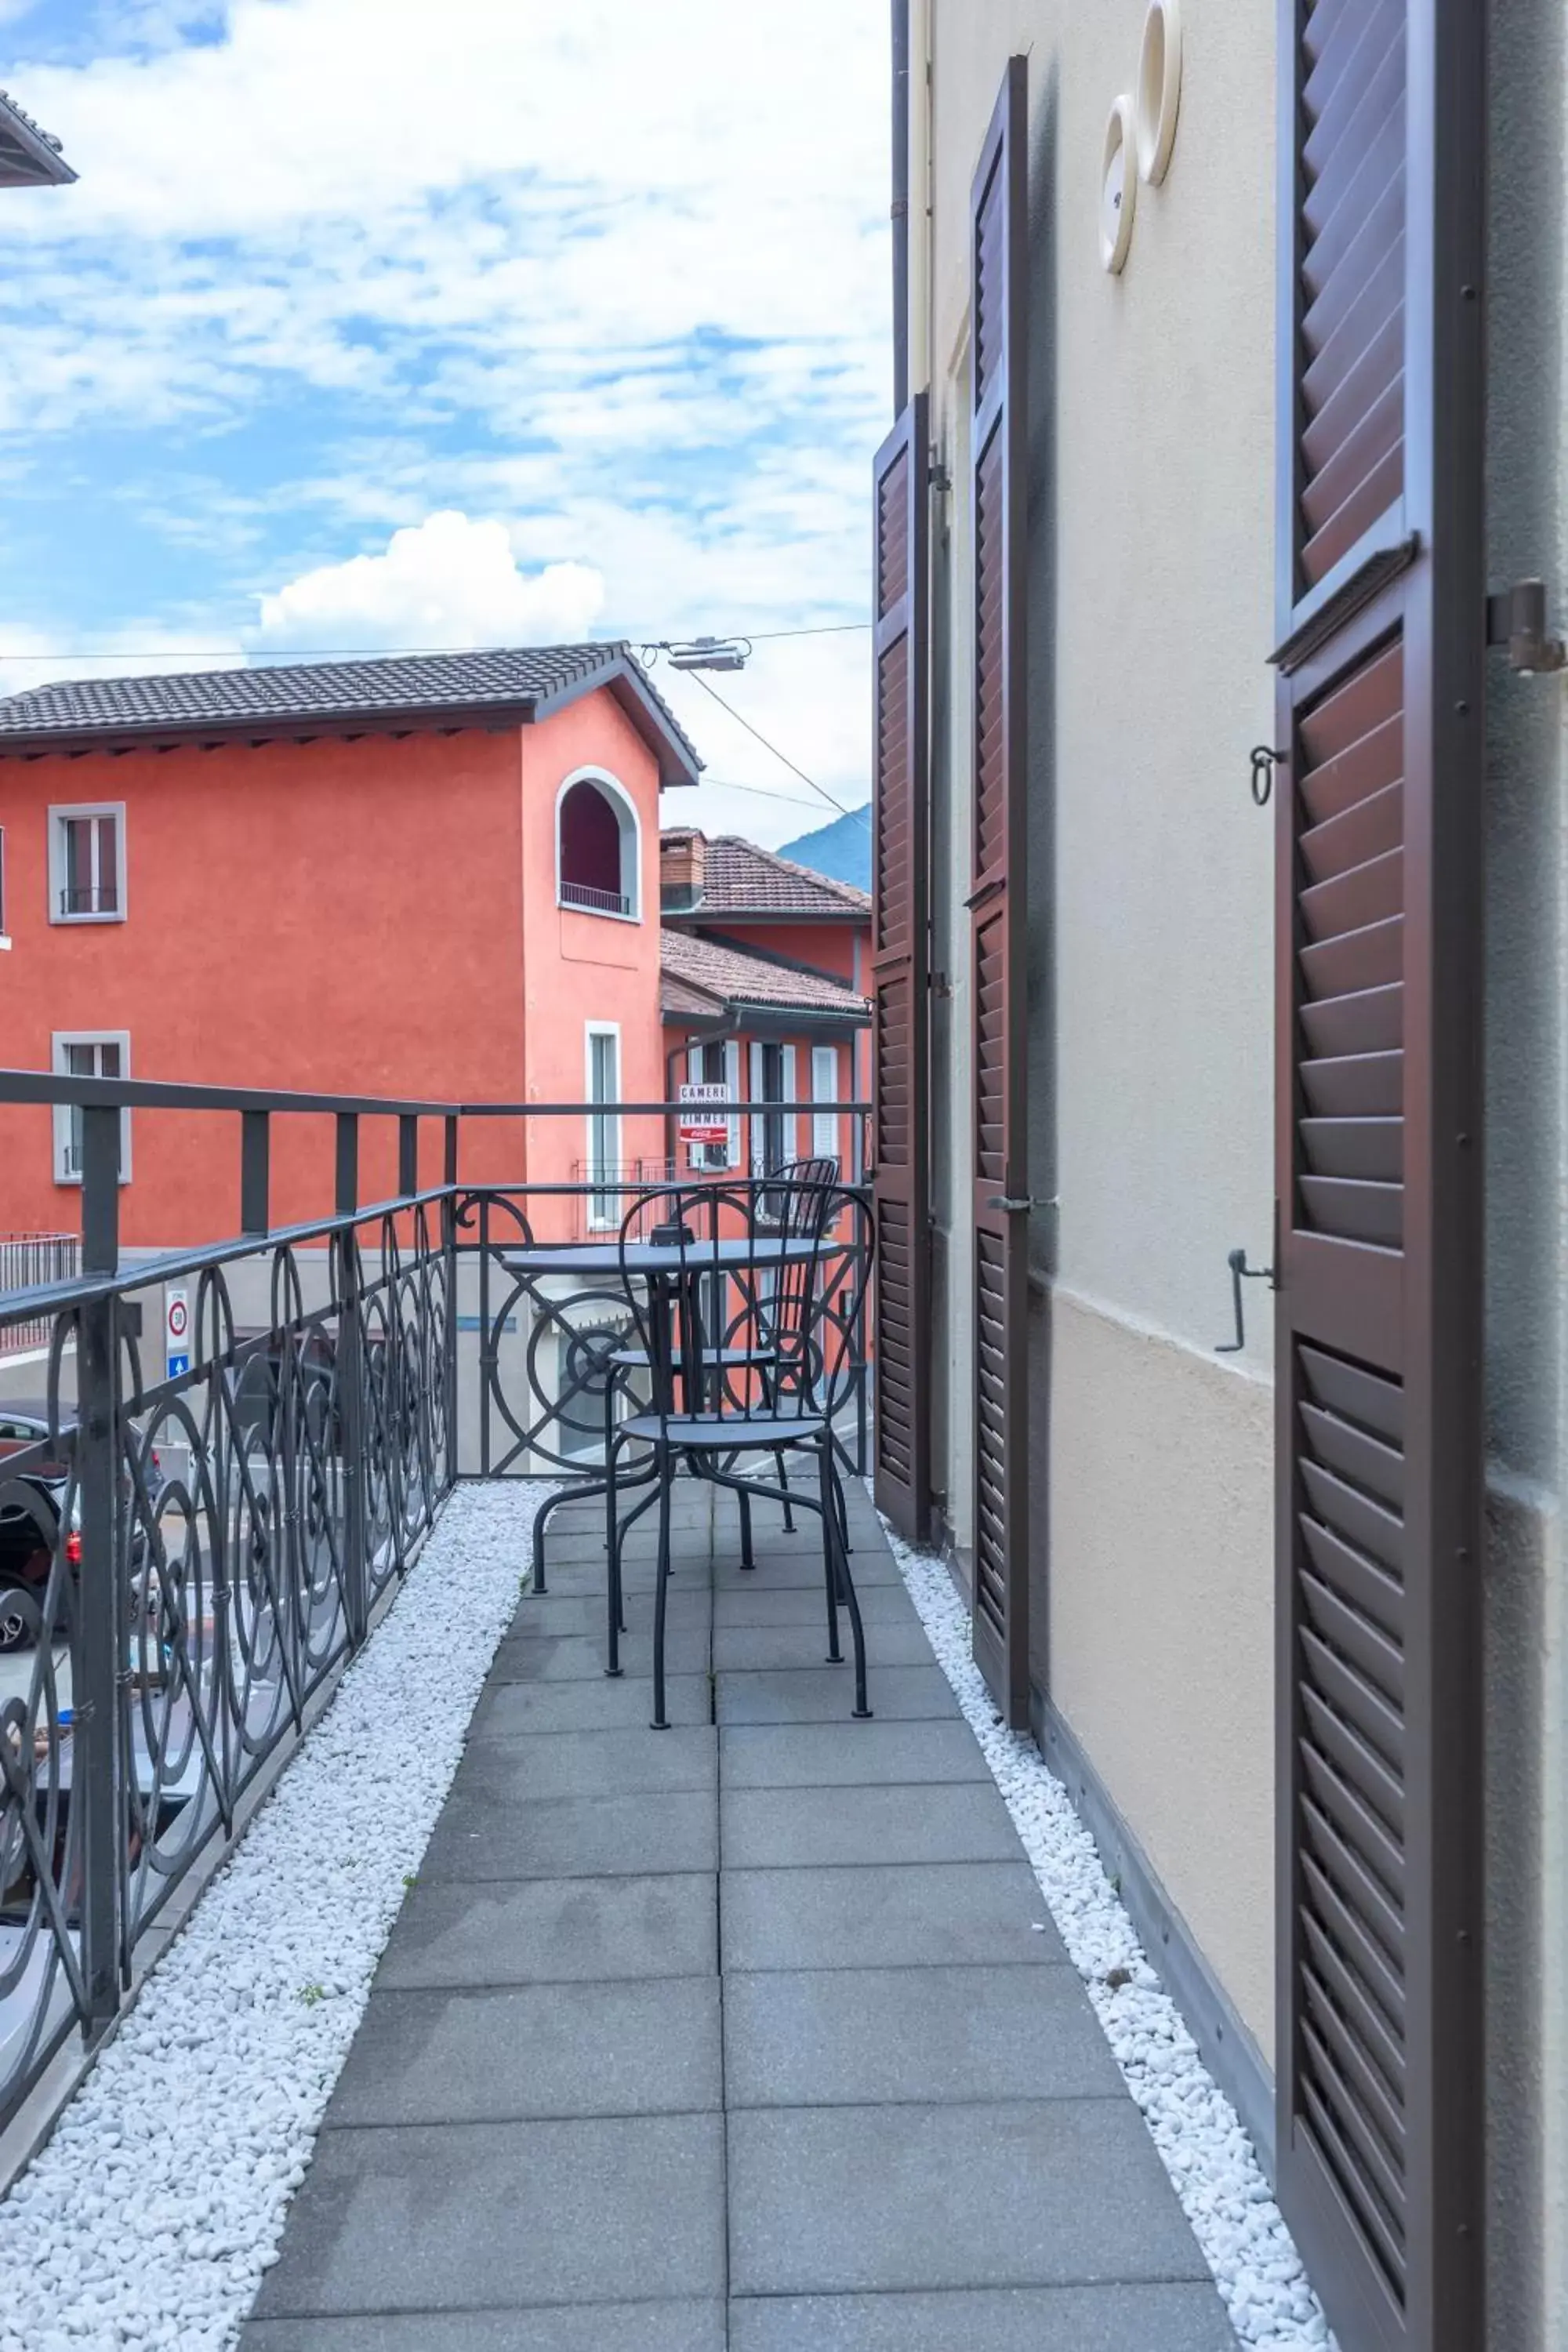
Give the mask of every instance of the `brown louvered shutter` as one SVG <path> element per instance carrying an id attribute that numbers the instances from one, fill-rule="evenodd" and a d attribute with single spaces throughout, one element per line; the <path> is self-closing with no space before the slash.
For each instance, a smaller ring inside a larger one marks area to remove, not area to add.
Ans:
<path id="1" fill-rule="evenodd" d="M 1278 1385 L 1280 1880 L 1278 2165 L 1280 2199 L 1345 2352 L 1472 2352 L 1483 2340 L 1480 1624 L 1480 773 L 1483 641 L 1481 362 L 1484 10 L 1470 0 L 1283 0 L 1279 746 L 1289 748 L 1278 791 Z"/>
<path id="2" fill-rule="evenodd" d="M 922 392 L 906 407 L 874 462 L 875 688 L 872 984 L 874 1087 L 873 1184 L 877 1230 L 875 1484 L 878 1505 L 906 1537 L 923 1539 L 928 1507 L 930 1368 L 927 999 L 928 612 L 928 402 Z"/>
<path id="3" fill-rule="evenodd" d="M 971 496 L 973 596 L 973 814 L 971 870 L 975 1383 L 973 1404 L 975 1520 L 973 1638 L 975 1658 L 1007 1723 L 1028 1725 L 1026 1340 L 1027 1196 L 1024 954 L 1026 740 L 1024 656 L 1026 227 L 1026 60 L 1010 58 L 972 189 L 972 345 Z"/>

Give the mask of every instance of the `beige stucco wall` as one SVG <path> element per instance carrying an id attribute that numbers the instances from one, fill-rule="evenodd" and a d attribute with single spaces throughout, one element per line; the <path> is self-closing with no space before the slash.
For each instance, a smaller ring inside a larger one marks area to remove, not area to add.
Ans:
<path id="1" fill-rule="evenodd" d="M 1486 1586 L 1489 1867 L 1487 1972 L 1490 2105 L 1489 2251 L 1489 2342 L 1520 2352 L 1553 2352 L 1568 2342 L 1568 1570 L 1562 1531 L 1568 1468 L 1568 688 L 1561 677 L 1515 677 L 1494 656 L 1487 681 L 1488 1253 L 1487 1395 L 1490 1502 Z M 1488 426 L 1489 575 L 1492 583 L 1544 577 L 1553 628 L 1568 620 L 1568 12 L 1563 0 L 1493 0 L 1489 415 Z"/>
<path id="2" fill-rule="evenodd" d="M 1110 106 L 1135 79 L 1144 0 L 932 3 L 930 224 L 924 354 L 939 449 L 954 478 L 945 517 L 957 547 L 968 537 L 959 416 L 967 330 L 969 180 L 1008 54 L 1028 53 L 1031 130 L 1030 668 L 1032 1191 L 1061 1202 L 1032 1221 L 1032 1262 L 1052 1286 L 1048 1465 L 1035 1461 L 1036 1549 L 1049 1560 L 1050 1691 L 1232 2000 L 1267 2053 L 1272 2011 L 1272 1608 L 1270 1322 L 1267 1292 L 1249 1285 L 1247 1355 L 1215 1358 L 1229 1324 L 1228 1249 L 1267 1262 L 1272 1223 L 1272 824 L 1249 800 L 1247 751 L 1272 730 L 1274 13 L 1233 0 L 1188 12 L 1179 133 L 1166 184 L 1141 188 L 1130 259 L 1120 280 L 1101 269 L 1098 236 L 1100 153 Z M 969 1333 L 950 1326 L 937 1348 L 958 1361 L 943 1484 L 962 1542 L 973 1507 L 963 1397 Z M 954 993 L 953 1040 L 938 1117 L 956 1121 L 965 1108 L 967 1006 Z M 938 789 L 967 793 L 961 688 L 950 772 Z M 956 1153 L 944 1213 L 963 1251 L 963 1161 Z M 967 919 L 950 906 L 955 990 L 962 990 Z M 961 635 L 965 582 L 954 563 L 948 585 Z M 962 899 L 963 873 L 938 871 L 939 887 Z"/>

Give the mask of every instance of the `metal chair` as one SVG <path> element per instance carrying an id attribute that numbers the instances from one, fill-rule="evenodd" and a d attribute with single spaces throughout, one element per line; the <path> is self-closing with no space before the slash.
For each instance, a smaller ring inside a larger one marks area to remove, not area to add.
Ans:
<path id="1" fill-rule="evenodd" d="M 633 1255 L 644 1202 L 634 1203 L 622 1224 L 622 1280 L 637 1329 L 637 1360 L 648 1380 L 649 1405 L 612 1423 L 606 1459 L 611 1528 L 607 1601 L 610 1671 L 616 1671 L 622 1612 L 621 1530 L 615 1520 L 617 1457 L 628 1444 L 650 1448 L 658 1498 L 658 1531 L 654 1633 L 654 1727 L 666 1727 L 664 1638 L 670 1559 L 670 1491 L 677 1466 L 684 1459 L 703 1476 L 737 1492 L 747 1512 L 752 1496 L 780 1492 L 744 1474 L 741 1463 L 760 1454 L 780 1466 L 791 1453 L 815 1457 L 817 1492 L 796 1492 L 794 1502 L 820 1515 L 830 1661 L 841 1658 L 837 1609 L 849 1611 L 854 1657 L 856 1717 L 868 1716 L 863 1627 L 843 1536 L 847 1517 L 834 1454 L 833 1419 L 851 1379 L 870 1255 L 868 1211 L 862 1197 L 837 1185 L 798 1184 L 783 1172 L 740 1187 L 699 1184 L 662 1192 L 668 1270 L 654 1276 Z"/>

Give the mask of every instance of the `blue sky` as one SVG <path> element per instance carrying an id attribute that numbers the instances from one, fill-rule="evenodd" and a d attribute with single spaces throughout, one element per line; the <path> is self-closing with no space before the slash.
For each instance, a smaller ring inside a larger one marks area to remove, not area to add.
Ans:
<path id="1" fill-rule="evenodd" d="M 62 142 L 79 184 L 0 200 L 0 692 L 54 677 L 251 658 L 273 652 L 745 630 L 760 633 L 749 672 L 715 683 L 801 767 L 846 802 L 866 796 L 869 702 L 864 632 L 761 642 L 760 632 L 863 621 L 868 604 L 868 464 L 889 417 L 886 52 L 884 0 L 0 0 L 0 81 Z M 710 789 L 679 814 L 777 842 L 832 813 L 688 681 L 674 689 L 714 776 L 792 797 Z"/>

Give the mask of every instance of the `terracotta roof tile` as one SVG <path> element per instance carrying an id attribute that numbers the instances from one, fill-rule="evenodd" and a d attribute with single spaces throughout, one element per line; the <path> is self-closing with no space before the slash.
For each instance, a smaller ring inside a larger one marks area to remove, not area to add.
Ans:
<path id="1" fill-rule="evenodd" d="M 613 685 L 652 707 L 689 782 L 703 764 L 673 713 L 626 643 L 608 642 L 501 649 L 59 682 L 0 699 L 0 747 L 23 744 L 41 749 L 66 742 L 292 722 L 395 717 L 401 713 L 480 712 L 487 709 L 528 710 L 600 685 Z"/>
<path id="2" fill-rule="evenodd" d="M 849 986 L 830 977 L 783 964 L 694 933 L 664 926 L 661 932 L 661 971 L 665 983 L 664 1001 L 667 1011 L 688 1012 L 698 1010 L 690 992 L 698 990 L 711 1001 L 711 1009 L 723 1004 L 746 1003 L 837 1014 L 847 1020 L 864 1019 L 869 1011 L 866 1000 Z"/>
<path id="3" fill-rule="evenodd" d="M 689 912 L 696 920 L 798 915 L 870 916 L 871 897 L 855 886 L 827 877 L 737 836 L 714 836 L 706 840 L 704 888 L 701 901 Z"/>

